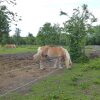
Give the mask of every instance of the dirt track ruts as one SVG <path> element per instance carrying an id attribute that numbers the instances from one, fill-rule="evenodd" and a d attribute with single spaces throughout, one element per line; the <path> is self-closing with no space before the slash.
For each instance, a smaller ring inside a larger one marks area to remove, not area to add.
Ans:
<path id="1" fill-rule="evenodd" d="M 45 75 L 54 70 L 52 67 L 52 64 L 54 63 L 48 62 L 45 63 L 46 69 L 44 70 L 40 70 L 39 68 L 39 64 L 34 65 L 36 64 L 34 63 L 32 58 L 33 54 L 34 53 L 21 53 L 19 54 L 8 54 L 0 55 L 0 94 L 6 93 L 8 91 L 16 88 L 21 86 L 22 85 L 27 83 L 31 81 L 32 80 L 34 80 L 41 76 Z M 28 67 L 27 68 L 19 70 L 18 70 L 15 69 L 19 69 L 24 67 Z M 10 70 L 15 70 L 17 71 L 8 72 L 10 71 L 12 71 Z M 9 73 L 6 73 L 7 72 Z"/>

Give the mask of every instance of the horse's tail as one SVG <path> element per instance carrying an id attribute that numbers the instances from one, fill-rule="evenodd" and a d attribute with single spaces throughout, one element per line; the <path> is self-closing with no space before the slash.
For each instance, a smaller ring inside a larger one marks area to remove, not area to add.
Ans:
<path id="1" fill-rule="evenodd" d="M 72 64 L 71 57 L 69 60 L 69 64 L 71 67 Z"/>
<path id="2" fill-rule="evenodd" d="M 66 59 L 67 59 L 69 64 L 67 65 L 71 66 L 72 64 L 71 58 L 69 52 L 65 49 L 63 47 L 63 49 L 65 53 Z"/>

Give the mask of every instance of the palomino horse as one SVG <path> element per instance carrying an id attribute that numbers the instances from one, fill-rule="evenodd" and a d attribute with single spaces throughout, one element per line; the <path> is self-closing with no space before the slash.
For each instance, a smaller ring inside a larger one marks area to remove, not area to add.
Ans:
<path id="1" fill-rule="evenodd" d="M 5 47 L 8 48 L 16 48 L 16 45 L 14 44 L 6 44 Z"/>
<path id="2" fill-rule="evenodd" d="M 54 68 L 56 68 L 57 67 L 57 63 L 59 68 L 62 68 L 61 63 L 61 61 L 63 61 L 66 67 L 67 68 L 71 68 L 71 64 L 72 64 L 70 57 L 70 56 L 67 50 L 62 47 L 57 46 L 53 46 L 45 45 L 46 46 L 39 47 L 37 52 L 34 56 L 33 54 L 33 60 L 36 61 L 40 61 L 40 69 L 43 69 L 44 68 L 43 63 L 44 62 L 46 58 L 57 58 L 55 59 Z"/>

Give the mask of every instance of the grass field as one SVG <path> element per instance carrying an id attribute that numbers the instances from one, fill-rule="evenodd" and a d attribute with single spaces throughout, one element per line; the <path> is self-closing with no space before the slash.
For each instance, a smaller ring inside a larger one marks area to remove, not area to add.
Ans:
<path id="1" fill-rule="evenodd" d="M 20 53 L 31 52 L 35 52 L 37 50 L 38 46 L 37 45 L 33 46 L 35 45 L 28 45 L 26 46 L 19 46 L 15 48 L 10 48 L 0 47 L 0 54 L 11 54 Z"/>
<path id="2" fill-rule="evenodd" d="M 97 59 L 91 60 L 90 61 L 90 62 L 82 64 L 73 64 L 73 68 L 71 70 L 63 69 L 59 72 L 52 75 L 44 79 L 39 81 L 34 84 L 29 92 L 25 94 L 15 93 L 9 95 L 5 97 L 1 97 L 0 100 L 100 100 L 100 58 Z"/>

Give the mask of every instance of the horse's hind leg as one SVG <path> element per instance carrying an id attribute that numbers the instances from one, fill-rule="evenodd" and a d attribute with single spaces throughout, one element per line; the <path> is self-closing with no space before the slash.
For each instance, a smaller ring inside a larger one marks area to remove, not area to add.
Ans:
<path id="1" fill-rule="evenodd" d="M 62 69 L 61 62 L 61 58 L 57 58 L 55 59 L 54 60 L 54 67 L 52 68 L 57 68 L 57 64 L 59 68 Z"/>
<path id="2" fill-rule="evenodd" d="M 60 56 L 58 59 L 58 65 L 61 70 L 63 68 L 62 65 L 61 59 L 62 60 Z"/>
<path id="3" fill-rule="evenodd" d="M 40 69 L 44 69 L 43 62 L 44 61 L 40 60 Z"/>
<path id="4" fill-rule="evenodd" d="M 66 57 L 65 60 L 65 66 L 67 69 L 70 68 L 69 63 L 69 61 Z"/>
<path id="5" fill-rule="evenodd" d="M 43 57 L 41 57 L 40 64 L 40 69 L 44 69 L 44 64 L 45 58 Z"/>
<path id="6" fill-rule="evenodd" d="M 57 68 L 58 59 L 54 59 L 54 67 L 52 68 Z"/>
<path id="7" fill-rule="evenodd" d="M 69 67 L 69 62 L 67 61 L 65 61 L 65 65 L 68 70 Z"/>

